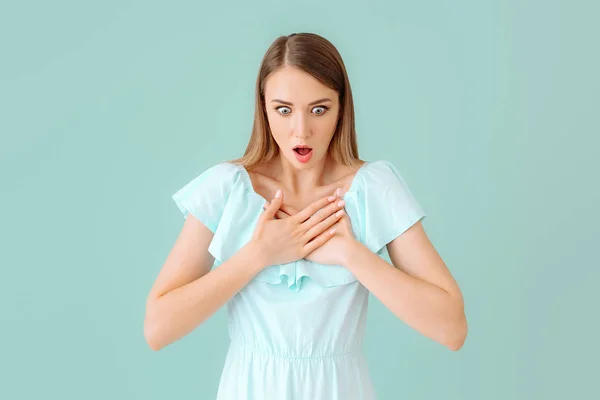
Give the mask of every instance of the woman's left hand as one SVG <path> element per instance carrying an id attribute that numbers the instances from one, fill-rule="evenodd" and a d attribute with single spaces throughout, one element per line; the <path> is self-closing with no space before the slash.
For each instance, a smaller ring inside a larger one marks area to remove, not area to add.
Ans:
<path id="1" fill-rule="evenodd" d="M 326 265 L 344 265 L 344 256 L 352 246 L 356 244 L 356 240 L 352 231 L 351 222 L 349 217 L 346 213 L 339 221 L 331 227 L 337 229 L 333 237 L 305 257 L 307 260 Z M 275 216 L 280 219 L 295 215 L 298 211 L 290 206 L 283 204 Z M 334 201 L 343 199 L 336 193 L 334 194 L 339 198 Z M 262 207 L 266 208 L 270 205 L 268 203 Z"/>

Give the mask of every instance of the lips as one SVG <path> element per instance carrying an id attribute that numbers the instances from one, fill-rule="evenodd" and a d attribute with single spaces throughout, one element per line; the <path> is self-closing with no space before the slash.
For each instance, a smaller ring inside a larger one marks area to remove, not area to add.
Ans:
<path id="1" fill-rule="evenodd" d="M 310 147 L 302 145 L 298 145 L 293 148 L 293 151 L 294 149 L 296 159 L 301 163 L 308 163 L 312 157 L 313 153 L 313 151 Z"/>
<path id="2" fill-rule="evenodd" d="M 306 145 L 295 145 L 293 149 L 295 152 L 301 155 L 305 155 L 309 153 L 312 149 L 312 148 Z"/>

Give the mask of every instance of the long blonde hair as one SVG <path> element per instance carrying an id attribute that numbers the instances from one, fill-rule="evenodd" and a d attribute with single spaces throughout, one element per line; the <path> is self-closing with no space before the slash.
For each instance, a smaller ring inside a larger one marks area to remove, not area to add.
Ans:
<path id="1" fill-rule="evenodd" d="M 255 87 L 255 104 L 254 121 L 251 135 L 245 151 L 242 157 L 229 161 L 241 165 L 249 170 L 258 163 L 272 160 L 279 152 L 279 148 L 271 133 L 267 118 L 264 95 L 265 91 L 265 82 L 268 76 L 282 66 L 293 66 L 307 73 L 339 94 L 340 106 L 337 125 L 328 150 L 330 156 L 336 162 L 354 168 L 360 167 L 364 162 L 359 159 L 355 125 L 355 119 L 353 99 L 348 76 L 342 58 L 333 44 L 326 39 L 314 33 L 295 33 L 278 37 L 267 50 L 260 65 Z"/>

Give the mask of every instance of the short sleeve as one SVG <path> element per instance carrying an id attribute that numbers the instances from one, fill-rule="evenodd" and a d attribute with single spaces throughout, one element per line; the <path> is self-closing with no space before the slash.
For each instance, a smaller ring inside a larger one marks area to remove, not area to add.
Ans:
<path id="1" fill-rule="evenodd" d="M 232 189 L 239 176 L 239 167 L 231 163 L 224 162 L 215 165 L 207 169 L 184 186 L 171 196 L 186 219 L 190 213 L 204 224 L 214 233 L 215 233 Z"/>
<path id="2" fill-rule="evenodd" d="M 425 218 L 426 214 L 408 186 L 405 180 L 393 164 L 384 160 L 373 162 L 363 180 L 364 189 L 365 225 L 365 238 L 373 252 L 381 253 L 385 246 L 399 236 L 417 222 Z"/>

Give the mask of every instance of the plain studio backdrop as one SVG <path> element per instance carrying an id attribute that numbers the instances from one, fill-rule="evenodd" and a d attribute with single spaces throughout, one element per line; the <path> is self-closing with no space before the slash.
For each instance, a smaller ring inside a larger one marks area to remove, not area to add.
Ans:
<path id="1" fill-rule="evenodd" d="M 155 353 L 142 337 L 146 297 L 184 221 L 170 195 L 208 167 L 242 154 L 252 126 L 254 82 L 262 55 L 276 36 L 305 31 L 323 35 L 338 48 L 346 64 L 354 94 L 360 157 L 368 161 L 387 159 L 396 165 L 428 215 L 423 226 L 463 290 L 470 332 L 463 348 L 456 353 L 412 330 L 371 295 L 365 349 L 379 399 L 585 399 L 597 396 L 599 273 L 598 247 L 600 219 L 598 213 L 600 55 L 598 49 L 600 7 L 594 1 L 299 1 L 227 1 L 106 1 L 4 2 L 0 7 L 0 209 L 1 259 L 0 399 L 214 399 L 228 344 L 225 308 L 186 337 Z"/>

